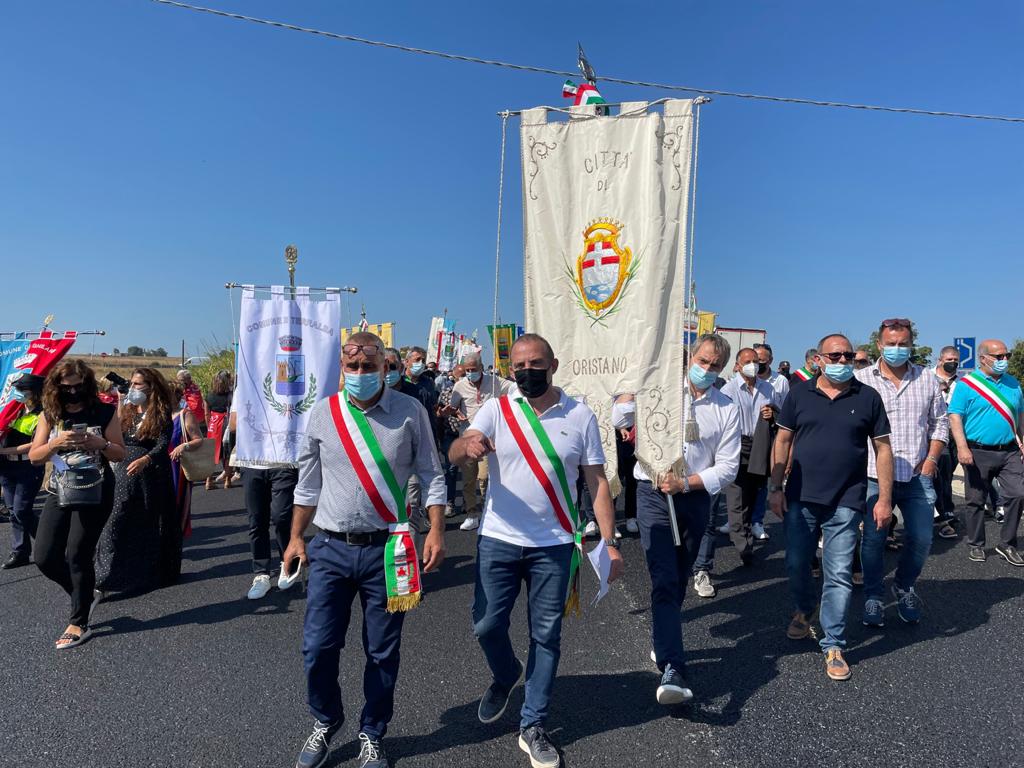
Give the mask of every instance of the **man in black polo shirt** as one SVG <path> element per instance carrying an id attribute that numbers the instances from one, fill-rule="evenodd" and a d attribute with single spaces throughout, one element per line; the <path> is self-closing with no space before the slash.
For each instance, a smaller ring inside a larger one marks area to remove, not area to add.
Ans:
<path id="1" fill-rule="evenodd" d="M 793 386 L 778 418 L 779 431 L 773 451 L 769 501 L 772 511 L 785 521 L 787 538 L 786 563 L 790 587 L 796 610 L 786 634 L 794 641 L 808 637 L 817 599 L 811 576 L 811 565 L 820 529 L 823 540 L 823 585 L 820 603 L 821 647 L 826 656 L 826 672 L 832 680 L 847 680 L 852 673 L 841 655 L 845 644 L 845 623 L 852 590 L 852 563 L 866 506 L 868 439 L 875 448 L 879 498 L 865 524 L 887 527 L 892 515 L 893 456 L 888 436 L 891 430 L 879 392 L 853 378 L 854 347 L 844 335 L 834 334 L 821 339 L 815 361 L 823 375 Z M 781 485 L 792 450 L 792 466 L 784 497 Z"/>

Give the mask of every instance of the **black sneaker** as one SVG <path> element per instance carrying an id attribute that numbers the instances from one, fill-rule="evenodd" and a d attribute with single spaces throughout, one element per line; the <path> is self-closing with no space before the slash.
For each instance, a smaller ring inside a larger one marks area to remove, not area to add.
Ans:
<path id="1" fill-rule="evenodd" d="M 487 724 L 498 720 L 504 713 L 507 707 L 512 690 L 523 680 L 524 668 L 522 664 L 517 661 L 519 669 L 516 682 L 511 688 L 506 688 L 493 681 L 481 698 L 478 708 L 478 717 L 481 722 Z"/>
<path id="2" fill-rule="evenodd" d="M 656 693 L 656 698 L 659 704 L 668 706 L 690 702 L 693 698 L 693 693 L 683 675 L 670 664 L 665 667 L 661 682 Z"/>
<path id="3" fill-rule="evenodd" d="M 969 551 L 968 558 L 973 561 L 978 562 L 985 562 L 987 558 L 984 548 L 972 546 Z"/>
<path id="4" fill-rule="evenodd" d="M 1014 566 L 1020 567 L 1024 567 L 1024 559 L 1014 546 L 1001 544 L 994 547 L 995 552 L 1001 556 L 1009 563 Z"/>
<path id="5" fill-rule="evenodd" d="M 741 562 L 744 567 L 750 567 L 754 562 L 754 554 L 752 550 L 745 550 L 740 552 L 740 558 Z"/>
<path id="6" fill-rule="evenodd" d="M 557 768 L 560 764 L 560 755 L 541 726 L 531 726 L 520 731 L 518 742 L 521 749 L 529 755 L 532 768 Z"/>
<path id="7" fill-rule="evenodd" d="M 298 756 L 296 763 L 296 768 L 317 768 L 325 762 L 329 754 L 330 748 L 329 744 L 332 737 L 341 725 L 328 726 L 316 719 L 313 731 L 304 744 Z"/>
<path id="8" fill-rule="evenodd" d="M 360 751 L 357 764 L 359 768 L 389 768 L 387 757 L 381 740 L 373 738 L 361 731 L 358 736 L 360 743 Z"/>

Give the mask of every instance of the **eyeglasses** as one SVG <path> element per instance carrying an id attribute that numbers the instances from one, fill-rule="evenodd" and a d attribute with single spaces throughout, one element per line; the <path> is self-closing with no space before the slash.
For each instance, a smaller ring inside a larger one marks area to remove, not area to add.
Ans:
<path id="1" fill-rule="evenodd" d="M 854 364 L 858 366 L 866 366 L 870 365 L 871 361 L 866 358 L 854 358 Z"/>
<path id="2" fill-rule="evenodd" d="M 1005 360 L 1009 358 L 1009 353 L 1001 353 L 997 354 L 989 353 L 984 353 L 988 356 L 996 360 Z"/>
<path id="3" fill-rule="evenodd" d="M 829 353 L 819 352 L 819 356 L 827 359 L 833 363 L 839 362 L 841 359 L 847 362 L 854 361 L 856 353 L 852 351 L 848 352 L 833 352 Z"/>
<path id="4" fill-rule="evenodd" d="M 392 363 L 388 365 L 388 370 L 392 371 L 396 371 L 400 369 L 399 365 L 395 363 Z"/>
<path id="5" fill-rule="evenodd" d="M 883 328 L 905 328 L 909 329 L 913 326 L 909 319 L 901 318 L 891 318 L 882 321 L 881 326 Z"/>
<path id="6" fill-rule="evenodd" d="M 346 344 L 342 348 L 343 354 L 350 357 L 358 354 L 361 352 L 368 357 L 375 357 L 379 354 L 379 349 L 377 345 Z"/>

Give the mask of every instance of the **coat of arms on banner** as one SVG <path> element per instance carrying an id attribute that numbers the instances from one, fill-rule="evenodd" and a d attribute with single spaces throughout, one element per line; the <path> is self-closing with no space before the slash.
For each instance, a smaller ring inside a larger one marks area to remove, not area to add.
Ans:
<path id="1" fill-rule="evenodd" d="M 631 248 L 619 246 L 619 237 L 625 225 L 608 218 L 600 218 L 591 222 L 583 233 L 584 249 L 576 259 L 574 271 L 566 268 L 578 306 L 595 324 L 615 312 L 639 266 L 640 258 L 634 258 Z"/>
<path id="2" fill-rule="evenodd" d="M 309 386 L 307 392 L 305 369 L 305 356 L 301 354 L 302 338 L 294 335 L 286 335 L 278 338 L 279 352 L 276 356 L 276 370 L 266 374 L 264 381 L 264 397 L 275 411 L 287 417 L 298 415 L 310 409 L 317 399 L 316 376 L 311 372 L 309 376 Z M 298 403 L 281 402 L 274 394 L 291 397 L 304 396 Z"/>

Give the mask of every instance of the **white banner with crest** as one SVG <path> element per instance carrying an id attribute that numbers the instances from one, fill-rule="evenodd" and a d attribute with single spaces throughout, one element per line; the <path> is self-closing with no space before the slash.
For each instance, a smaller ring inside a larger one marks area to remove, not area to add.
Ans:
<path id="1" fill-rule="evenodd" d="M 309 288 L 297 287 L 293 299 L 290 288 L 273 286 L 268 295 L 259 296 L 253 286 L 244 286 L 242 294 L 237 388 L 234 394 L 234 408 L 237 412 L 236 466 L 296 466 L 312 406 L 319 400 L 337 393 L 340 375 L 340 295 L 337 291 L 317 292 L 316 298 L 311 297 Z"/>
<path id="2" fill-rule="evenodd" d="M 693 100 L 668 100 L 660 114 L 643 102 L 623 103 L 617 116 L 593 116 L 593 107 L 576 108 L 570 120 L 549 121 L 546 107 L 523 111 L 521 125 L 525 240 L 524 266 L 526 330 L 546 337 L 560 362 L 554 383 L 586 403 L 597 415 L 613 488 L 617 487 L 615 433 L 611 425 L 611 407 L 616 394 L 637 393 L 637 459 L 651 477 L 681 464 L 682 451 L 682 345 L 686 271 L 686 247 L 694 110 Z"/>

